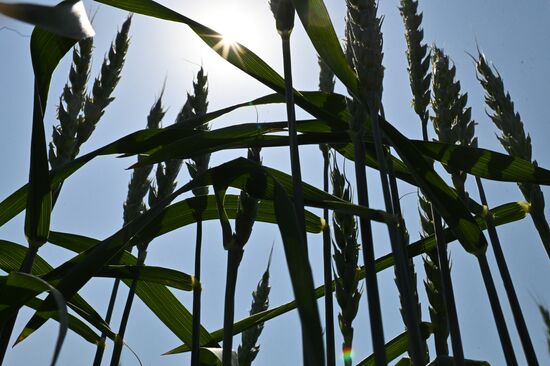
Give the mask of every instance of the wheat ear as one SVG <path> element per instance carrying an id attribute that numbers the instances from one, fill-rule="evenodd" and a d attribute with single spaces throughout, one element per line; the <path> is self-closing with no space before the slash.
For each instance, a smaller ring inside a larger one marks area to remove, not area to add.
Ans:
<path id="1" fill-rule="evenodd" d="M 250 366 L 256 357 L 261 347 L 257 343 L 265 324 L 261 322 L 249 328 L 242 332 L 242 341 L 238 348 L 238 362 L 239 366 Z M 266 310 L 269 308 L 269 294 L 271 288 L 269 284 L 270 272 L 270 267 L 272 255 L 270 252 L 270 254 L 267 267 L 258 284 L 255 291 L 252 292 L 252 299 L 251 308 L 249 314 L 251 316 Z"/>
<path id="2" fill-rule="evenodd" d="M 206 112 L 208 105 L 207 97 L 208 95 L 208 79 L 202 67 L 197 74 L 197 80 L 193 82 L 193 86 L 194 94 L 187 94 L 187 101 L 179 113 L 175 123 L 185 127 L 185 121 L 194 117 L 203 116 Z M 193 179 L 207 170 L 210 158 L 210 154 L 205 154 L 193 157 L 190 162 L 186 162 L 187 167 L 190 175 Z M 203 187 L 192 190 L 196 196 L 208 194 L 208 187 Z M 199 130 L 206 131 L 210 129 L 209 124 L 203 124 L 196 128 Z"/>
<path id="3" fill-rule="evenodd" d="M 470 109 L 466 107 L 467 101 L 467 94 L 461 94 L 460 83 L 455 80 L 456 67 L 452 66 L 447 55 L 440 49 L 434 46 L 433 53 L 433 106 L 435 115 L 433 119 L 434 128 L 441 141 L 453 144 L 459 144 L 468 146 L 471 144 L 478 145 L 473 137 L 475 132 L 475 124 L 470 120 L 471 114 Z M 477 255 L 478 262 L 491 307 L 503 351 L 508 364 L 513 365 L 517 364 L 514 351 L 500 302 L 485 252 Z M 464 201 L 467 205 L 467 195 L 464 188 L 466 173 L 451 170 L 454 185 Z M 499 263 L 499 269 L 503 268 Z M 494 248 L 494 241 L 492 236 L 493 246 Z"/>
<path id="4" fill-rule="evenodd" d="M 449 58 L 445 55 L 441 49 L 434 47 L 433 52 L 433 90 L 434 97 L 432 102 L 432 106 L 434 110 L 433 125 L 440 142 L 465 146 L 477 145 L 477 139 L 474 137 L 475 133 L 475 123 L 471 118 L 471 108 L 467 106 L 468 97 L 467 93 L 461 94 L 461 86 L 459 81 L 455 81 L 456 69 L 454 65 L 451 66 Z M 459 194 L 466 203 L 467 201 L 466 193 L 464 187 L 467 176 L 466 172 L 447 169 L 452 176 L 453 183 Z"/>
<path id="5" fill-rule="evenodd" d="M 120 77 L 129 45 L 129 32 L 132 18 L 130 15 L 123 23 L 102 64 L 100 74 L 95 80 L 93 85 L 91 94 L 86 95 L 82 119 L 79 123 L 77 134 L 77 148 L 87 141 L 104 113 L 106 108 L 115 98 L 111 96 L 120 79 Z"/>
<path id="6" fill-rule="evenodd" d="M 514 104 L 509 93 L 505 91 L 502 78 L 498 72 L 495 74 L 487 62 L 484 56 L 480 53 L 477 60 L 476 65 L 479 80 L 486 92 L 485 99 L 487 105 L 492 111 L 489 115 L 495 125 L 502 132 L 498 138 L 505 150 L 512 156 L 531 161 L 532 157 L 532 148 L 530 135 L 525 133 L 524 126 L 519 113 L 515 111 Z M 544 247 L 548 256 L 550 257 L 550 228 L 544 212 L 545 206 L 545 202 L 544 197 L 539 185 L 524 183 L 517 183 L 525 199 L 531 203 L 531 217 L 542 241 Z M 535 165 L 537 161 L 532 161 Z"/>
<path id="7" fill-rule="evenodd" d="M 426 274 L 425 288 L 428 296 L 430 317 L 434 328 L 434 339 L 437 356 L 444 356 L 449 354 L 447 342 L 449 331 L 447 306 L 455 313 L 453 300 L 447 305 L 444 294 L 444 281 L 448 282 L 447 287 L 452 288 L 449 272 L 450 268 L 447 263 L 446 245 L 441 234 L 441 220 L 438 214 L 434 212 L 430 202 L 419 191 L 419 209 L 422 227 L 422 236 L 435 234 L 438 244 L 438 248 L 431 250 L 424 258 L 424 266 Z M 411 89 L 413 96 L 412 105 L 421 121 L 423 139 L 428 142 L 428 124 L 430 116 L 428 108 L 430 101 L 430 84 L 432 77 L 430 70 L 431 53 L 427 45 L 423 43 L 424 35 L 422 24 L 423 14 L 418 12 L 418 2 L 411 0 L 400 0 L 400 12 L 404 23 L 407 48 L 408 71 Z M 457 323 L 453 342 L 453 346 L 458 362 L 463 359 L 461 343 Z M 443 259 L 444 268 L 439 265 L 439 250 Z"/>
<path id="8" fill-rule="evenodd" d="M 79 115 L 83 107 L 86 93 L 86 84 L 90 74 L 93 45 L 93 38 L 87 38 L 80 41 L 73 51 L 73 60 L 69 74 L 69 80 L 65 85 L 59 103 L 57 116 L 59 121 L 59 125 L 53 127 L 52 141 L 49 145 L 49 160 L 52 168 L 56 168 L 74 159 L 76 155 L 77 147 L 76 135 L 79 122 Z"/>
<path id="9" fill-rule="evenodd" d="M 539 365 L 531 339 L 512 280 L 501 246 L 500 239 L 491 214 L 485 217 L 488 232 L 498 268 L 501 275 L 506 293 L 512 312 L 514 321 L 519 335 L 526 359 L 529 365 Z M 454 139 L 449 143 L 455 143 L 477 147 L 477 139 L 473 139 L 474 131 L 474 126 L 473 122 L 469 124 L 466 123 L 470 117 L 469 108 L 466 114 L 461 113 L 461 109 L 466 105 L 459 105 L 454 117 L 456 133 L 453 134 Z M 482 205 L 488 207 L 487 199 L 481 178 L 475 177 L 476 182 Z M 453 174 L 453 181 L 459 193 L 464 186 L 464 181 L 455 179 Z M 461 98 L 455 96 L 456 104 L 460 104 Z M 462 173 L 465 179 L 466 174 Z"/>
<path id="10" fill-rule="evenodd" d="M 429 304 L 429 310 L 430 318 L 433 329 L 435 348 L 437 356 L 447 356 L 449 352 L 447 341 L 449 334 L 449 329 L 442 282 L 440 272 L 437 250 L 432 250 L 427 252 L 425 257 L 423 258 L 426 277 L 424 284 Z M 430 202 L 419 192 L 418 196 L 421 227 L 421 237 L 425 238 L 434 235 L 434 226 Z"/>
<path id="11" fill-rule="evenodd" d="M 352 365 L 352 360 L 351 354 L 352 349 L 354 332 L 353 321 L 357 314 L 361 294 L 358 288 L 358 281 L 356 273 L 358 267 L 359 245 L 357 241 L 358 228 L 355 218 L 351 215 L 338 212 L 334 212 L 332 223 L 334 238 L 334 260 L 336 275 L 339 279 L 335 283 L 335 288 L 336 298 L 341 310 L 338 315 L 339 325 L 343 338 L 342 350 L 343 352 L 345 365 Z M 351 203 L 352 199 L 351 187 L 344 174 L 340 172 L 335 158 L 331 168 L 331 178 L 333 190 L 333 195 Z"/>
<path id="12" fill-rule="evenodd" d="M 429 71 L 431 55 L 426 44 L 423 44 L 424 33 L 421 25 L 423 17 L 422 13 L 418 13 L 418 2 L 413 0 L 401 0 L 399 9 L 405 26 L 405 35 L 407 46 L 408 73 L 413 96 L 412 103 L 414 109 L 421 119 L 423 127 L 423 131 L 427 128 L 427 124 L 429 120 L 429 114 L 428 107 L 430 100 L 430 89 L 431 75 Z"/>

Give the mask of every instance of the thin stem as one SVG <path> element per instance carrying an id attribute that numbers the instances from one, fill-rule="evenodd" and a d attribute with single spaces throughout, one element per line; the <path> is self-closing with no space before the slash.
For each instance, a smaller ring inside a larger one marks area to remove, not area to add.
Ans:
<path id="1" fill-rule="evenodd" d="M 531 217 L 536 229 L 538 232 L 544 247 L 549 258 L 550 258 L 550 228 L 545 216 L 544 210 L 538 207 L 530 212 Z M 536 186 L 533 190 L 535 194 L 534 195 L 535 197 L 539 196 L 536 200 L 543 201 L 540 197 L 542 197 L 542 193 L 539 186 Z M 533 207 L 536 201 L 531 199 L 530 202 Z M 531 198 L 526 196 L 526 199 L 528 200 Z"/>
<path id="2" fill-rule="evenodd" d="M 113 352 L 110 365 L 113 366 L 119 366 L 122 350 L 124 342 L 124 337 L 128 322 L 133 302 L 138 281 L 134 278 L 131 283 L 126 303 L 124 308 L 120 326 L 119 331 L 116 337 L 114 344 Z M 143 266 L 146 258 L 147 253 L 146 249 L 139 248 L 138 257 L 136 264 L 137 267 Z"/>
<path id="3" fill-rule="evenodd" d="M 291 62 L 290 39 L 290 34 L 281 34 L 282 44 L 284 69 L 285 89 L 285 93 L 287 113 L 288 123 L 291 169 L 293 186 L 293 195 L 296 214 L 299 221 L 299 226 L 302 233 L 306 254 L 308 249 L 307 244 L 304 217 L 304 201 L 302 187 L 302 181 L 299 154 L 297 131 L 295 116 L 295 110 L 293 90 Z"/>
<path id="4" fill-rule="evenodd" d="M 329 214 L 328 209 L 323 209 L 323 217 L 327 226 L 327 227 L 323 232 L 323 253 L 324 271 L 325 299 L 325 315 L 326 337 L 327 359 L 327 366 L 335 366 L 334 326 L 333 317 L 334 310 L 333 303 L 332 274 L 332 270 L 331 261 L 332 257 L 331 250 L 331 238 L 328 224 L 329 220 Z M 329 162 L 328 145 L 325 152 L 323 150 L 323 188 L 325 192 L 329 192 Z"/>
<path id="5" fill-rule="evenodd" d="M 465 365 L 463 349 L 460 330 L 456 308 L 454 293 L 447 254 L 446 242 L 444 238 L 442 223 L 439 214 L 431 204 L 432 215 L 434 223 L 434 231 L 436 239 L 437 248 L 437 252 L 444 296 L 443 297 L 448 316 L 449 328 L 454 359 L 457 366 L 461 366 Z"/>
<path id="6" fill-rule="evenodd" d="M 105 321 L 108 325 L 110 323 L 114 309 L 115 304 L 119 286 L 120 284 L 120 279 L 116 279 L 113 286 L 106 314 Z M 93 366 L 100 366 L 102 361 L 103 356 L 105 351 L 106 334 L 102 332 L 100 344 L 98 343 L 93 363 Z"/>
<path id="7" fill-rule="evenodd" d="M 453 352 L 454 359 L 457 366 L 463 366 L 465 362 L 460 330 L 457 313 L 454 293 L 447 254 L 447 247 L 443 232 L 440 214 L 434 208 L 430 202 L 437 248 L 438 263 L 441 277 L 441 283 L 444 295 L 442 298 L 448 316 L 449 330 Z M 428 141 L 427 123 L 427 119 L 422 119 L 422 132 L 424 141 Z"/>
<path id="8" fill-rule="evenodd" d="M 492 215 L 488 214 L 486 218 L 487 228 L 496 260 L 503 282 L 505 289 L 511 308 L 520 339 L 528 364 L 535 366 L 539 365 L 525 321 L 506 261 L 504 256 L 499 238 Z M 482 204 L 488 207 L 487 200 L 481 178 L 476 176 L 475 178 Z"/>
<path id="9" fill-rule="evenodd" d="M 283 61 L 285 85 L 285 94 L 287 113 L 289 137 L 289 143 L 291 166 L 291 170 L 293 189 L 293 201 L 300 232 L 301 230 L 304 251 L 306 256 L 308 255 L 307 238 L 305 227 L 305 222 L 304 201 L 302 187 L 302 183 L 298 143 L 297 130 L 295 116 L 294 92 L 292 80 L 291 55 L 290 44 L 290 36 L 291 32 L 280 32 L 282 43 Z M 308 366 L 309 362 L 306 358 L 307 352 L 304 352 L 304 364 Z M 302 333 L 302 341 L 305 346 L 309 343 Z"/>
<path id="10" fill-rule="evenodd" d="M 379 292 L 377 280 L 377 274 L 375 266 L 375 261 L 373 239 L 371 220 L 359 216 L 359 224 L 361 237 L 363 258 L 365 267 L 366 290 L 367 294 L 371 332 L 375 362 L 375 366 L 384 366 L 387 364 L 385 351 L 385 346 L 382 317 Z M 369 208 L 368 192 L 367 189 L 367 179 L 365 169 L 365 149 L 361 131 L 355 131 L 354 140 L 355 172 L 356 177 L 358 204 Z"/>
<path id="11" fill-rule="evenodd" d="M 395 175 L 391 158 L 391 154 L 388 154 L 387 164 L 388 162 L 388 174 L 394 211 L 396 215 L 400 218 L 400 224 L 402 227 L 397 234 L 401 236 L 402 246 L 404 249 L 408 244 L 408 236 L 403 218 L 399 199 L 399 195 L 396 176 Z M 416 275 L 414 269 L 414 264 L 411 258 L 410 259 L 406 250 L 404 252 L 408 267 L 408 272 L 409 284 L 414 308 L 414 312 L 416 315 L 418 324 L 420 325 L 420 305 L 416 288 Z M 421 352 L 423 364 L 429 362 L 429 357 L 426 343 L 419 332 Z"/>
<path id="12" fill-rule="evenodd" d="M 224 311 L 224 322 L 223 341 L 222 364 L 224 366 L 232 366 L 232 361 L 233 326 L 234 318 L 234 305 L 236 285 L 239 265 L 243 255 L 243 251 L 240 249 L 229 249 L 228 252 L 225 296 Z"/>
<path id="13" fill-rule="evenodd" d="M 499 336 L 507 365 L 518 365 L 517 362 L 512 344 L 498 297 L 496 289 L 485 254 L 478 256 L 478 260 L 487 292 Z"/>
<path id="14" fill-rule="evenodd" d="M 397 224 L 387 224 L 393 254 L 395 259 L 396 269 L 396 277 L 403 304 L 403 309 L 406 326 L 409 334 L 411 344 L 409 345 L 412 360 L 414 364 L 421 365 L 425 357 L 422 348 L 422 340 L 420 328 L 420 323 L 410 282 L 409 267 L 407 263 L 407 259 L 401 238 L 399 234 Z M 388 173 L 384 151 L 378 119 L 378 115 L 372 111 L 371 117 L 373 137 L 376 155 L 379 167 L 379 174 L 383 192 L 385 207 L 386 211 L 390 213 L 395 213 L 394 207 L 388 182 Z"/>
<path id="15" fill-rule="evenodd" d="M 199 366 L 200 338 L 200 327 L 201 305 L 201 296 L 202 288 L 200 284 L 201 270 L 201 258 L 202 236 L 202 221 L 200 218 L 197 223 L 195 254 L 195 272 L 194 277 L 198 284 L 197 286 L 194 286 L 193 295 L 193 307 L 192 330 L 192 343 L 191 366 Z"/>

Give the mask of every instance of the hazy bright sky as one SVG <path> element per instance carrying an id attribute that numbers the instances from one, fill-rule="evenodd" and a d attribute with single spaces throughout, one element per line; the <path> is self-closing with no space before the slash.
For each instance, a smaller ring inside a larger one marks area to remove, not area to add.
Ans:
<path id="1" fill-rule="evenodd" d="M 495 136 L 496 129 L 485 113 L 482 89 L 476 79 L 473 62 L 467 53 L 475 54 L 477 45 L 498 68 L 532 139 L 534 157 L 542 167 L 550 168 L 548 116 L 550 77 L 548 66 L 550 62 L 550 0 L 533 0 L 528 6 L 516 1 L 426 1 L 419 3 L 424 15 L 425 40 L 444 49 L 455 63 L 463 92 L 468 92 L 480 146 L 503 152 Z M 168 109 L 164 124 L 171 124 L 192 87 L 191 81 L 202 63 L 209 77 L 209 109 L 214 110 L 270 93 L 269 89 L 227 63 L 204 45 L 186 26 L 135 15 L 131 30 L 132 39 L 125 68 L 113 102 L 82 152 L 87 152 L 145 126 L 147 113 L 166 81 L 164 104 Z M 28 171 L 33 79 L 28 48 L 29 39 L 5 28 L 0 33 L 0 110 L 4 132 L 0 136 L 0 156 L 3 172 L 0 184 L 0 200 L 27 182 Z M 136 160 L 104 157 L 90 163 L 67 181 L 53 213 L 52 229 L 104 239 L 119 229 L 122 223 L 122 204 L 125 198 L 130 172 L 125 169 Z M 530 218 L 498 230 L 540 364 L 550 363 L 545 337 L 545 329 L 536 306 L 537 301 L 550 306 L 548 260 Z M 280 72 L 282 68 L 279 40 L 267 1 L 233 0 L 172 1 L 162 3 L 220 32 L 229 32 Z M 503 365 L 504 359 L 476 260 L 455 243 L 449 246 L 457 305 L 466 357 Z M 383 26 L 386 75 L 384 83 L 384 105 L 387 118 L 409 137 L 420 138 L 420 123 L 410 106 L 411 95 L 406 67 L 404 32 L 397 1 L 380 1 L 380 12 L 385 18 Z M 265 269 L 270 249 L 274 244 L 270 304 L 276 306 L 293 299 L 279 233 L 275 225 L 256 224 L 240 267 L 237 291 L 235 320 L 247 316 L 252 292 Z M 125 341 L 138 353 L 144 365 L 179 365 L 188 363 L 188 355 L 159 356 L 181 343 L 140 301 L 136 299 Z M 222 326 L 226 254 L 222 247 L 218 221 L 206 223 L 203 250 L 203 323 L 210 332 Z M 302 362 L 299 323 L 296 311 L 267 322 L 260 341 L 261 349 L 255 365 L 298 365 Z M 194 226 L 162 236 L 151 244 L 147 263 L 169 267 L 193 274 Z M 49 363 L 58 323 L 49 323 L 6 355 L 6 365 L 40 365 Z M 93 77 L 97 76 L 102 58 L 127 13 L 85 0 L 96 31 Z M 297 23 L 292 39 L 295 87 L 302 90 L 317 90 L 318 70 L 315 53 L 301 26 Z M 379 274 L 386 341 L 403 332 L 393 271 L 387 270 Z M 284 120 L 284 106 L 243 109 L 213 122 L 213 128 L 241 122 Z M 58 365 L 90 365 L 96 348 L 69 332 Z M 365 294 L 355 324 L 354 361 L 360 361 L 372 352 Z M 54 74 L 45 122 L 49 139 L 61 90 L 67 78 L 70 57 L 66 57 Z M 322 187 L 321 155 L 316 147 L 301 148 L 304 181 Z M 85 286 L 80 293 L 104 315 L 112 284 L 111 280 L 99 279 Z M 402 184 L 400 194 L 412 193 L 401 200 L 412 242 L 417 239 L 419 230 L 415 188 Z M 490 206 L 523 199 L 514 183 L 486 183 Z M 490 249 L 488 253 L 520 365 L 525 361 Z M 309 235 L 310 257 L 317 285 L 322 284 L 321 235 Z M 24 244 L 22 214 L 0 229 L 0 238 Z M 288 171 L 287 149 L 279 148 L 262 151 L 264 164 Z M 342 38 L 345 12 L 345 1 L 326 0 L 336 31 Z M 39 253 L 56 266 L 69 258 L 71 254 L 46 244 Z M 378 173 L 369 170 L 372 206 L 381 207 Z M 389 253 L 385 227 L 376 225 L 376 255 Z M 429 319 L 425 292 L 420 281 L 424 276 L 421 259 L 416 259 L 424 321 Z M 31 27 L 0 17 L 0 24 L 30 36 Z M 240 150 L 213 154 L 211 166 L 246 153 Z M 14 333 L 21 330 L 31 313 L 21 311 Z M 176 295 L 191 309 L 192 294 L 175 291 Z M 124 351 L 123 365 L 138 365 L 130 352 Z M 125 296 L 125 290 L 119 298 L 117 322 Z M 473 197 L 478 198 L 470 177 L 468 186 Z M 185 171 L 178 177 L 181 184 L 189 179 Z M 337 350 L 341 340 L 336 320 Z M 241 342 L 238 335 L 234 340 L 235 348 Z M 323 315 L 323 301 L 319 301 L 320 311 Z M 550 188 L 544 190 L 550 201 Z M 340 84 L 336 91 L 344 93 Z"/>

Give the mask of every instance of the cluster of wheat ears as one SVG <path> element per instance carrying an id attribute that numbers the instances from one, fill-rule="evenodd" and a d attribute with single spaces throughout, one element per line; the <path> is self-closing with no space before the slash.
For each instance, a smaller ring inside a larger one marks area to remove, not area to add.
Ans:
<path id="1" fill-rule="evenodd" d="M 28 306 L 36 311 L 15 340 L 19 344 L 51 318 L 59 322 L 59 334 L 51 364 L 55 365 L 68 328 L 97 347 L 93 365 L 101 365 L 107 343 L 113 343 L 110 365 L 118 366 L 135 295 L 184 343 L 167 353 L 191 352 L 191 365 L 251 365 L 260 350 L 258 342 L 266 321 L 297 308 L 301 325 L 304 366 L 335 365 L 339 353 L 345 365 L 384 365 L 398 359 L 398 365 L 482 365 L 488 362 L 471 360 L 464 354 L 446 244 L 456 240 L 477 259 L 507 365 L 539 365 L 500 242 L 497 227 L 531 216 L 547 254 L 550 255 L 550 229 L 544 213 L 545 202 L 540 185 L 550 185 L 550 172 L 532 160 L 530 139 L 499 74 L 480 53 L 473 57 L 491 120 L 500 132 L 498 139 L 508 154 L 479 148 L 466 92 L 462 92 L 453 63 L 439 46 L 425 44 L 417 0 L 400 0 L 400 10 L 405 28 L 409 80 L 423 141 L 407 139 L 386 119 L 382 99 L 384 74 L 382 20 L 375 0 L 347 0 L 345 44 L 342 48 L 322 0 L 270 0 L 270 5 L 281 40 L 284 64 L 283 77 L 246 47 L 236 44 L 223 51 L 225 60 L 272 89 L 275 93 L 216 111 L 208 111 L 208 77 L 201 67 L 174 122 L 161 127 L 166 111 L 161 94 L 151 107 L 146 127 L 84 155 L 78 154 L 111 102 L 126 59 L 132 16 L 125 20 L 103 61 L 99 75 L 89 88 L 93 45 L 89 23 L 79 1 L 65 1 L 56 7 L 0 3 L 0 13 L 37 25 L 30 39 L 35 82 L 29 183 L 0 202 L 0 226 L 24 211 L 27 246 L 0 240 L 0 322 L 0 364 L 8 349 L 19 309 Z M 50 216 L 66 179 L 98 155 L 137 155 L 123 206 L 123 228 L 103 240 L 50 230 Z M 280 231 L 295 301 L 269 308 L 269 263 L 253 294 L 250 316 L 235 323 L 234 308 L 239 266 L 256 220 L 276 225 Z M 227 262 L 223 328 L 211 333 L 201 326 L 201 301 L 202 223 L 206 220 L 219 220 Z M 194 273 L 146 265 L 148 245 L 157 237 L 187 225 L 196 226 Z M 291 36 L 295 21 L 300 20 L 319 56 L 319 91 L 295 91 L 292 86 Z M 219 54 L 220 33 L 151 0 L 98 0 L 98 2 L 135 13 L 185 24 Z M 394 270 L 405 332 L 386 342 L 376 273 L 392 266 Z M 286 103 L 288 121 L 235 125 L 211 130 L 208 123 L 242 106 Z M 58 101 L 58 118 L 48 150 L 43 122 L 51 76 L 58 63 L 72 48 L 72 62 L 68 80 Z M 421 237 L 412 244 L 402 215 L 398 180 L 418 187 L 418 206 L 422 223 Z M 318 144 L 323 164 L 323 189 L 302 182 L 298 146 Z M 93 277 L 115 278 L 106 314 L 99 314 L 78 292 Z M 516 182 L 526 200 L 493 207 L 487 202 L 482 179 Z M 360 362 L 351 358 L 355 329 L 367 332 L 367 326 L 355 323 L 362 295 L 367 298 L 373 354 Z M 322 233 L 324 285 L 315 289 L 309 258 L 306 233 Z M 270 168 L 261 158 L 261 149 L 288 145 L 291 164 L 291 174 Z M 379 171 L 384 210 L 370 209 L 365 167 Z M 53 269 L 39 254 L 39 248 L 48 243 L 76 253 L 73 258 Z M 393 252 L 383 257 L 375 257 L 372 222 L 385 223 Z M 422 318 L 414 256 L 423 256 L 429 315 Z M 210 155 L 223 149 L 247 149 L 247 156 L 210 167 Z M 508 300 L 523 351 L 513 346 L 501 305 Z M 172 293 L 170 288 L 193 292 L 193 307 L 189 311 Z M 110 328 L 115 301 L 126 301 L 118 330 Z M 354 166 L 354 182 L 348 181 L 335 156 L 348 158 Z M 191 180 L 180 187 L 175 180 L 185 162 Z M 335 348 L 334 311 L 343 340 L 340 351 Z M 499 298 L 493 280 L 497 272 L 504 285 L 506 298 Z M 440 163 L 450 177 L 451 187 L 434 171 L 434 163 Z M 295 105 L 310 113 L 314 119 L 296 120 Z M 334 93 L 336 78 L 347 88 L 348 96 Z M 130 288 L 126 300 L 117 295 L 121 282 Z M 477 192 L 466 191 L 467 176 L 476 181 Z M 493 251 L 498 267 L 490 268 L 486 251 Z M 549 312 L 541 306 L 542 316 L 550 331 Z M 318 311 L 317 298 L 324 298 L 324 317 Z M 322 219 L 305 207 L 323 208 Z M 233 335 L 242 334 L 241 345 L 233 347 Z M 240 195 L 226 194 L 228 187 L 240 190 Z M 434 341 L 433 352 L 429 352 L 428 341 Z M 188 199 L 175 200 L 189 191 Z M 428 137 L 433 126 L 435 141 Z"/>

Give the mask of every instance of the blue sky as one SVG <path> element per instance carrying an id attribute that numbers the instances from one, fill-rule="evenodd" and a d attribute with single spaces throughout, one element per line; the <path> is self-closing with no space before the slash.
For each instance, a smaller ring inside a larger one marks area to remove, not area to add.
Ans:
<path id="1" fill-rule="evenodd" d="M 476 79 L 473 62 L 466 52 L 476 54 L 476 44 L 498 68 L 532 139 L 534 157 L 542 167 L 550 168 L 547 115 L 550 54 L 549 45 L 550 1 L 534 0 L 526 6 L 514 1 L 427 1 L 419 3 L 424 15 L 425 41 L 441 48 L 454 60 L 463 92 L 468 92 L 480 146 L 503 152 L 495 136 L 496 129 L 486 115 L 482 89 Z M 210 111 L 270 93 L 268 89 L 230 65 L 205 46 L 186 26 L 135 15 L 131 31 L 132 40 L 121 82 L 115 92 L 115 99 L 82 152 L 89 151 L 145 126 L 147 113 L 166 80 L 164 103 L 168 110 L 164 123 L 171 124 L 183 103 L 200 64 L 209 75 Z M 122 207 L 130 174 L 126 169 L 135 160 L 104 157 L 90 163 L 67 181 L 53 213 L 52 229 L 104 239 L 122 225 Z M 0 105 L 4 133 L 0 135 L 0 157 L 3 168 L 0 197 L 6 197 L 27 181 L 32 103 L 32 75 L 28 47 L 29 39 L 5 29 L 0 32 Z M 535 303 L 550 304 L 548 283 L 540 279 L 550 277 L 548 260 L 531 221 L 527 219 L 499 230 L 503 247 L 540 363 L 550 362 L 544 337 L 545 331 Z M 173 0 L 162 3 L 216 30 L 235 32 L 235 37 L 282 73 L 279 41 L 267 2 L 247 0 L 205 0 L 198 2 Z M 452 273 L 466 356 L 500 365 L 504 360 L 476 260 L 455 243 L 449 246 L 453 266 Z M 387 118 L 409 137 L 420 138 L 420 123 L 410 106 L 411 96 L 406 69 L 405 44 L 397 1 L 382 1 L 379 14 L 384 15 L 384 105 Z M 265 268 L 270 250 L 274 244 L 270 304 L 275 307 L 293 298 L 278 230 L 274 226 L 256 224 L 239 271 L 235 319 L 245 318 L 250 307 L 251 293 Z M 138 354 L 144 365 L 174 365 L 188 363 L 187 355 L 159 356 L 181 343 L 141 302 L 135 301 L 126 341 Z M 222 247 L 219 223 L 212 222 L 205 225 L 203 276 L 203 324 L 210 330 L 220 329 L 223 319 L 223 298 L 226 254 Z M 301 363 L 301 341 L 297 314 L 293 312 L 266 323 L 256 365 L 297 365 Z M 148 263 L 170 267 L 192 274 L 194 229 L 190 226 L 157 239 L 150 246 Z M 6 365 L 48 364 L 58 325 L 50 322 L 28 339 L 7 353 Z M 102 58 L 127 13 L 85 0 L 90 15 L 95 13 L 94 24 L 96 34 L 92 78 L 98 74 Z M 292 40 L 295 87 L 312 91 L 317 88 L 316 55 L 301 26 L 297 24 Z M 386 340 L 403 332 L 392 270 L 379 273 Z M 238 110 L 214 122 L 213 128 L 244 122 L 284 120 L 284 106 Z M 73 334 L 68 334 L 59 365 L 91 364 L 95 348 Z M 366 300 L 364 295 L 355 324 L 354 358 L 357 362 L 371 353 Z M 45 121 L 48 138 L 54 123 L 59 96 L 67 77 L 70 58 L 66 57 L 54 75 Z M 318 186 L 322 185 L 320 153 L 316 147 L 301 148 L 304 180 Z M 514 183 L 486 183 L 489 203 L 494 206 L 523 198 Z M 82 295 L 103 314 L 112 282 L 102 279 L 93 281 L 82 290 Z M 415 193 L 401 199 L 411 239 L 416 240 L 419 229 Z M 520 364 L 524 363 L 521 348 L 490 250 L 489 257 Z M 310 258 L 317 286 L 322 283 L 321 235 L 310 235 Z M 289 171 L 287 149 L 278 148 L 262 151 L 264 164 Z M 22 214 L 0 229 L 0 238 L 24 244 Z M 327 0 L 327 5 L 337 32 L 342 38 L 345 12 L 344 1 Z M 39 252 L 55 266 L 70 258 L 71 254 L 47 244 Z M 376 255 L 384 255 L 390 251 L 384 226 L 375 225 Z M 369 171 L 373 207 L 382 208 L 377 171 Z M 245 154 L 241 150 L 213 154 L 211 166 Z M 31 34 L 31 27 L 0 17 L 0 27 L 7 26 L 27 35 Z M 423 288 L 419 286 L 424 320 L 428 320 L 427 303 Z M 22 310 L 15 331 L 21 330 L 31 313 Z M 190 293 L 175 293 L 190 309 L 192 297 Z M 129 352 L 124 352 L 123 365 L 138 364 Z M 400 195 L 416 191 L 414 187 L 401 185 Z M 424 277 L 421 261 L 416 260 L 419 279 Z M 181 184 L 189 178 L 184 171 L 178 179 Z M 468 187 L 474 196 L 473 180 L 469 179 Z M 340 84 L 336 91 L 345 92 Z"/>

